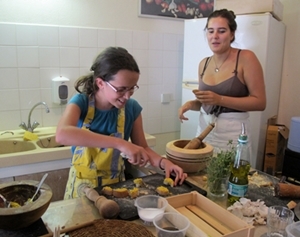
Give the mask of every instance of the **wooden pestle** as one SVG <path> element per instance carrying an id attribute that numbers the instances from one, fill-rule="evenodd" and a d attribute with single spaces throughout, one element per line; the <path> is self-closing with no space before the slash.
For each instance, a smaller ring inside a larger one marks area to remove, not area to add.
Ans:
<path id="1" fill-rule="evenodd" d="M 202 141 L 211 131 L 215 126 L 215 125 L 216 124 L 213 123 L 209 124 L 201 134 L 197 137 L 196 137 L 189 141 L 187 145 L 185 145 L 184 149 L 197 149 L 201 147 Z"/>
<path id="2" fill-rule="evenodd" d="M 286 183 L 277 183 L 275 186 L 275 196 L 282 197 L 296 198 L 300 198 L 300 186 Z"/>
<path id="3" fill-rule="evenodd" d="M 99 211 L 100 215 L 105 219 L 113 219 L 117 217 L 120 211 L 120 207 L 119 206 L 115 201 L 107 199 L 106 197 L 102 196 L 99 195 L 97 191 L 87 186 L 83 188 L 83 190 L 89 200 L 93 201 L 95 206 L 96 206 Z"/>

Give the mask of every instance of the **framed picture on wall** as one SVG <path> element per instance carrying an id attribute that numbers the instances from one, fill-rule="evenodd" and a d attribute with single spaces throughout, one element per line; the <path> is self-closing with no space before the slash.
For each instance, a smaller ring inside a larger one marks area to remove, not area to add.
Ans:
<path id="1" fill-rule="evenodd" d="M 139 9 L 139 17 L 167 17 L 173 19 L 192 19 L 206 17 L 213 11 L 214 7 L 214 0 L 140 0 Z"/>

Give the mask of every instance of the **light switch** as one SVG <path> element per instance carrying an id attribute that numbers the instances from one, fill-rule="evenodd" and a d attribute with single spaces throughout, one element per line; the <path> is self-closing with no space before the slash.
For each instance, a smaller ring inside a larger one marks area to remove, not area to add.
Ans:
<path id="1" fill-rule="evenodd" d="M 161 94 L 161 103 L 164 104 L 172 102 L 171 101 L 171 94 L 169 93 L 165 93 Z"/>

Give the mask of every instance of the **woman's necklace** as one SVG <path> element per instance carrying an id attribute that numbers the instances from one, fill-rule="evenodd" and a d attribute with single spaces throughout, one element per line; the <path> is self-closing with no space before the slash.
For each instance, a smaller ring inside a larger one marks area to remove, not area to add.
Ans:
<path id="1" fill-rule="evenodd" d="M 216 73 L 219 72 L 220 69 L 225 62 L 228 58 L 230 54 L 231 50 L 230 50 L 227 56 L 223 62 L 222 62 L 220 66 L 217 66 L 216 61 L 215 63 L 215 59 L 214 55 L 213 58 L 215 65 L 215 71 Z"/>

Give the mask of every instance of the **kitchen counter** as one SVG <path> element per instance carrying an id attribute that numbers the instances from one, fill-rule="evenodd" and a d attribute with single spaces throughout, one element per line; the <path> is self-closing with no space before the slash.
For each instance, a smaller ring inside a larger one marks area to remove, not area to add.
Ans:
<path id="1" fill-rule="evenodd" d="M 60 145 L 55 142 L 56 127 L 39 127 L 34 130 L 34 134 L 38 136 L 38 140 L 28 141 L 23 141 L 24 133 L 25 131 L 21 129 L 5 131 L 0 131 L 0 148 L 3 149 L 9 145 L 1 145 L 1 142 L 6 141 L 11 146 L 10 142 L 13 144 L 18 143 L 26 148 L 29 143 L 33 149 L 21 149 L 21 151 L 4 153 L 0 151 L 0 179 L 4 178 L 35 173 L 38 171 L 43 172 L 57 170 L 70 167 L 70 160 L 72 156 L 70 146 L 55 146 Z M 156 144 L 156 138 L 149 134 L 145 133 L 146 140 L 149 147 L 154 147 Z M 40 146 L 38 142 L 42 142 Z"/>
<path id="2" fill-rule="evenodd" d="M 89 201 L 85 196 L 80 198 L 69 200 L 64 200 L 51 203 L 47 211 L 42 217 L 43 221 L 48 225 L 52 231 L 56 225 L 64 226 L 67 228 L 74 225 L 88 222 L 93 220 L 102 218 L 99 214 L 97 209 L 94 206 L 93 202 Z M 280 200 L 276 197 L 272 197 L 272 194 L 268 194 L 260 187 L 255 185 L 249 186 L 249 193 L 251 193 L 251 200 L 257 198 L 265 201 L 267 206 L 272 205 L 279 203 L 279 205 L 284 205 L 283 202 L 287 204 L 289 200 Z M 194 175 L 188 175 L 190 176 L 186 179 L 193 184 L 201 188 L 206 190 L 206 181 L 203 180 L 204 173 Z M 254 237 L 261 237 L 267 231 L 267 227 L 264 225 L 260 226 L 256 226 L 255 230 Z M 226 201 L 227 197 L 219 199 L 212 198 L 208 193 L 207 197 L 216 203 L 224 208 L 228 207 Z M 278 182 L 278 178 L 271 176 L 259 171 L 260 174 L 265 175 L 272 182 Z M 155 231 L 155 227 L 147 227 L 156 237 Z M 261 197 L 260 189 L 265 195 L 270 195 L 270 197 Z M 142 220 L 135 220 L 134 222 L 138 223 L 143 225 Z M 269 205 L 266 203 L 269 202 Z"/>

